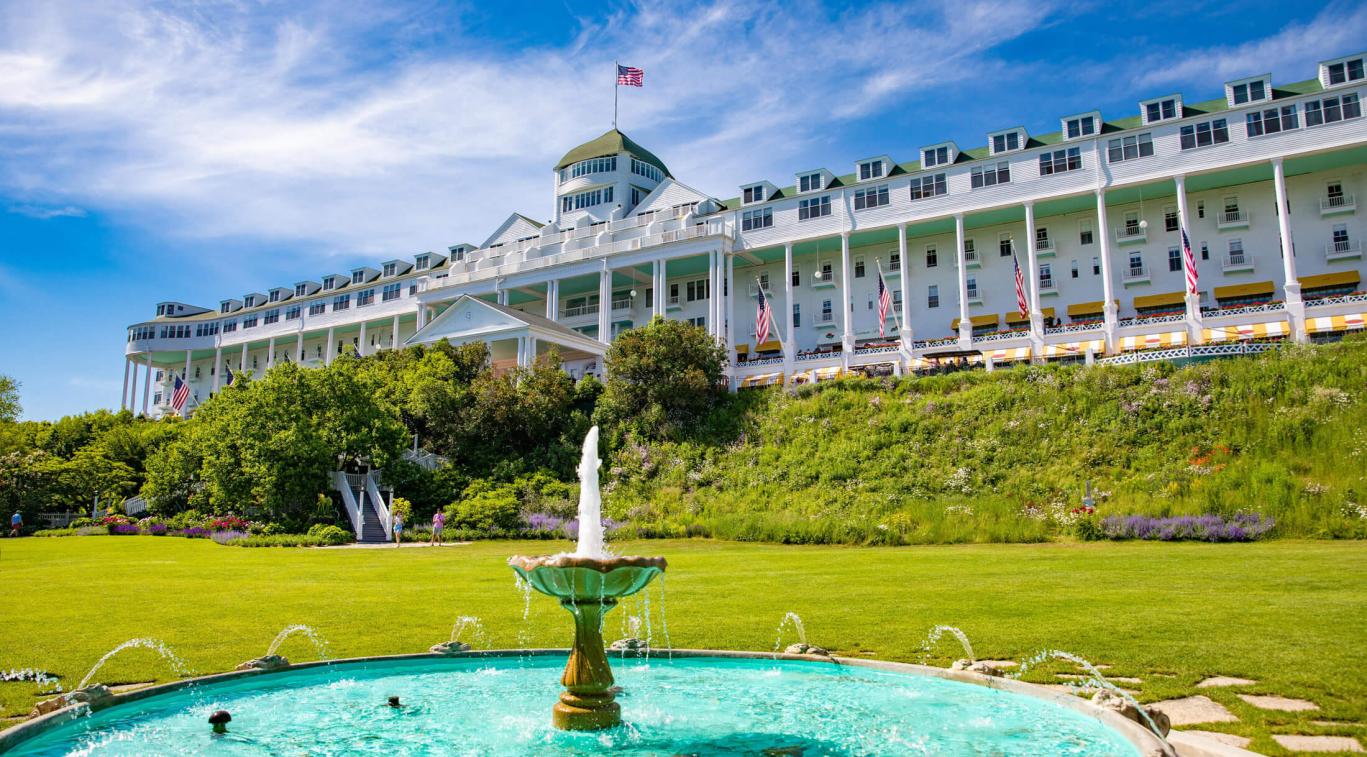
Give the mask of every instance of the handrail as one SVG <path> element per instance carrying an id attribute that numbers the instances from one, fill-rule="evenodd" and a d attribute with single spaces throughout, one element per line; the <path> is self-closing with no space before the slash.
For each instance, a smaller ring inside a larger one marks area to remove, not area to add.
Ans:
<path id="1" fill-rule="evenodd" d="M 347 474 L 341 471 L 332 471 L 331 487 L 340 492 L 344 506 L 353 525 L 357 541 L 362 538 L 362 527 L 363 521 L 358 504 L 355 499 L 350 481 Z"/>
<path id="2" fill-rule="evenodd" d="M 376 481 L 377 471 L 371 471 L 364 476 L 366 494 L 375 510 L 385 533 L 386 541 L 393 541 L 392 516 L 389 508 L 378 488 Z"/>

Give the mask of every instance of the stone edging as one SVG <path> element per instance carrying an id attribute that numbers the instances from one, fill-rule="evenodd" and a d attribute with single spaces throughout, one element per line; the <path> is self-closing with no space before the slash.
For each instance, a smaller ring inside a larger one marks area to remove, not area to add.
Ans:
<path id="1" fill-rule="evenodd" d="M 1078 697 L 1020 681 L 923 665 L 855 658 L 781 654 L 728 650 L 676 650 L 663 654 L 685 658 L 766 659 L 824 663 L 868 668 L 882 671 L 936 677 L 1033 697 L 1066 707 L 1096 720 L 1118 733 L 1138 749 L 1142 757 L 1178 757 L 1179 752 L 1156 737 L 1151 731 L 1115 712 L 1097 707 Z M 565 655 L 570 651 L 561 647 L 518 650 L 477 650 L 447 655 L 427 653 L 362 657 L 301 663 L 270 671 L 257 670 L 235 671 L 184 679 L 114 695 L 92 708 L 96 711 L 183 689 L 195 685 L 228 681 L 251 676 L 270 676 L 308 668 L 404 660 L 490 658 Z M 0 752 L 5 752 L 53 728 L 83 715 L 89 707 L 77 704 L 31 719 L 0 732 Z M 1252 753 L 1231 748 L 1229 752 L 1191 751 L 1183 744 L 1181 757 L 1238 757 Z"/>

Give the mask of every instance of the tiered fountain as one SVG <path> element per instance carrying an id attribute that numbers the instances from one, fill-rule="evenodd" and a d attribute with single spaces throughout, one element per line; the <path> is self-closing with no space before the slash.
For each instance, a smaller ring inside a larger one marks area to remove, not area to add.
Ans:
<path id="1" fill-rule="evenodd" d="M 602 636 L 603 617 L 622 598 L 639 592 L 667 567 L 663 557 L 614 557 L 605 549 L 601 512 L 601 497 L 598 481 L 598 428 L 594 426 L 585 439 L 578 473 L 580 482 L 578 548 L 572 553 L 535 557 L 514 556 L 508 562 L 527 584 L 544 594 L 557 598 L 574 616 L 575 632 L 572 650 L 561 680 L 565 688 L 553 709 L 553 724 L 563 730 L 600 730 L 621 724 L 620 707 L 614 700 L 613 679 Z"/>

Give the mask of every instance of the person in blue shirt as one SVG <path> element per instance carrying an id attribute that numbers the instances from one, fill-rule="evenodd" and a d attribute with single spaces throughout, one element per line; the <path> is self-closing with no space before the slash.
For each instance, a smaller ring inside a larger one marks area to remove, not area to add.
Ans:
<path id="1" fill-rule="evenodd" d="M 17 511 L 12 515 L 10 523 L 11 526 L 10 537 L 17 537 L 21 535 L 23 524 L 23 519 L 20 512 Z"/>
<path id="2" fill-rule="evenodd" d="M 401 546 L 403 523 L 402 517 L 396 513 L 393 517 L 392 528 L 393 526 L 393 536 L 397 547 Z"/>

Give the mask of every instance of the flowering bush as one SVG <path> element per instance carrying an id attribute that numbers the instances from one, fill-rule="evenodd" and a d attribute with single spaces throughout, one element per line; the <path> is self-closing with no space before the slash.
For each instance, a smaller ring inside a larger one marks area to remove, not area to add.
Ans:
<path id="1" fill-rule="evenodd" d="M 212 532 L 206 528 L 198 526 L 187 527 L 178 531 L 178 535 L 188 538 L 208 538 Z"/>
<path id="2" fill-rule="evenodd" d="M 1173 541 L 1184 540 L 1195 540 L 1217 542 L 1250 541 L 1258 539 L 1270 531 L 1274 525 L 1273 519 L 1252 513 L 1241 513 L 1229 518 L 1213 515 L 1165 517 L 1160 518 L 1140 515 L 1124 516 L 1109 516 L 1101 521 L 1101 531 L 1105 538 Z"/>
<path id="3" fill-rule="evenodd" d="M 216 532 L 221 531 L 238 531 L 245 532 L 249 530 L 251 524 L 246 520 L 234 515 L 214 517 L 210 520 L 208 525 L 209 529 Z"/>
<path id="4" fill-rule="evenodd" d="M 105 526 L 124 525 L 134 524 L 134 520 L 128 516 L 120 514 L 108 514 L 98 520 L 96 524 Z"/>
<path id="5" fill-rule="evenodd" d="M 141 529 L 136 524 L 124 523 L 114 523 L 107 526 L 109 535 L 137 535 L 141 533 Z"/>
<path id="6" fill-rule="evenodd" d="M 210 538 L 217 543 L 221 544 L 225 544 L 233 540 L 243 538 L 249 535 L 248 532 L 241 530 L 215 530 L 210 534 Z"/>

